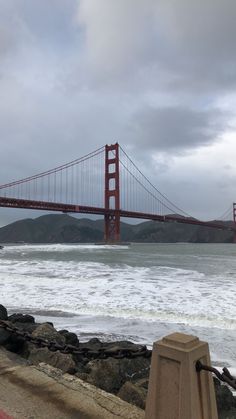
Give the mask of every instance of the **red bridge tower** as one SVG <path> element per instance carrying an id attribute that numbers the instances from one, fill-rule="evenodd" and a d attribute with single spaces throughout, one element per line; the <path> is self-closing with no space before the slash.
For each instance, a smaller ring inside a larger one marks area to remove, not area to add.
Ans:
<path id="1" fill-rule="evenodd" d="M 110 243 L 116 243 L 120 241 L 120 197 L 119 174 L 119 144 L 117 143 L 113 145 L 106 145 L 105 150 L 105 215 L 104 219 L 105 223 L 105 229 L 104 238 L 105 242 Z"/>
<path id="2" fill-rule="evenodd" d="M 236 243 L 236 203 L 233 203 L 233 214 L 234 230 L 234 243 Z"/>

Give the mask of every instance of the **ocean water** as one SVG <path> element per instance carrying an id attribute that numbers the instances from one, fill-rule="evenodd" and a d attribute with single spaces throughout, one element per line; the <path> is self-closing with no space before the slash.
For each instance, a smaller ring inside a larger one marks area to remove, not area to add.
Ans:
<path id="1" fill-rule="evenodd" d="M 236 364 L 236 246 L 232 244 L 133 244 L 125 246 L 69 245 L 65 244 L 37 245 L 6 245 L 0 252 L 0 303 L 4 304 L 10 312 L 21 312 L 33 314 L 39 322 L 51 320 L 57 328 L 65 328 L 78 334 L 82 342 L 94 336 L 104 340 L 127 339 L 150 346 L 155 341 L 170 333 L 177 331 L 193 334 L 209 342 L 213 365 L 224 365 L 230 367 L 233 372 Z"/>

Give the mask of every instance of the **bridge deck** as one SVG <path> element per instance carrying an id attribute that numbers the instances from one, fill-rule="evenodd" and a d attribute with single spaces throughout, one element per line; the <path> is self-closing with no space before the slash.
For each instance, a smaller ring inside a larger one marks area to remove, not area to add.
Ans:
<path id="1" fill-rule="evenodd" d="M 120 209 L 119 211 L 112 209 L 108 210 L 104 208 L 69 204 L 40 201 L 29 200 L 4 197 L 0 197 L 0 207 L 13 208 L 17 208 L 37 210 L 53 211 L 57 212 L 70 213 L 78 213 L 100 215 L 111 215 L 119 213 L 120 217 L 143 219 L 156 221 L 163 222 L 173 222 L 191 225 L 195 225 L 207 227 L 214 228 L 221 230 L 235 231 L 235 226 L 226 226 L 221 222 L 206 222 L 195 219 L 194 218 L 170 215 L 163 215 L 130 211 Z"/>

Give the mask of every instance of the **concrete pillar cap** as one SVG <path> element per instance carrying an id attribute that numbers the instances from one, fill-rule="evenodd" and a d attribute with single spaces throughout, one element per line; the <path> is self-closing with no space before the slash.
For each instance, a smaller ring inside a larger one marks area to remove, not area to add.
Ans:
<path id="1" fill-rule="evenodd" d="M 162 343 L 166 344 L 169 346 L 171 346 L 183 349 L 191 349 L 199 345 L 199 338 L 195 336 L 176 332 L 167 336 L 162 339 Z"/>

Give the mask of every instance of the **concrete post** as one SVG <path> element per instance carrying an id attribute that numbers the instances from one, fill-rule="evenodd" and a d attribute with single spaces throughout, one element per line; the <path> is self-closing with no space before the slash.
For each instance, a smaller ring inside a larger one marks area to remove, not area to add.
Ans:
<path id="1" fill-rule="evenodd" d="M 145 415 L 145 419 L 218 419 L 214 387 L 212 376 L 209 372 L 202 371 L 200 374 L 196 372 L 195 365 L 198 359 L 204 364 L 211 365 L 208 344 L 199 340 L 197 337 L 179 333 L 174 333 L 164 338 L 160 341 L 154 343 L 151 364 L 148 392 Z"/>

